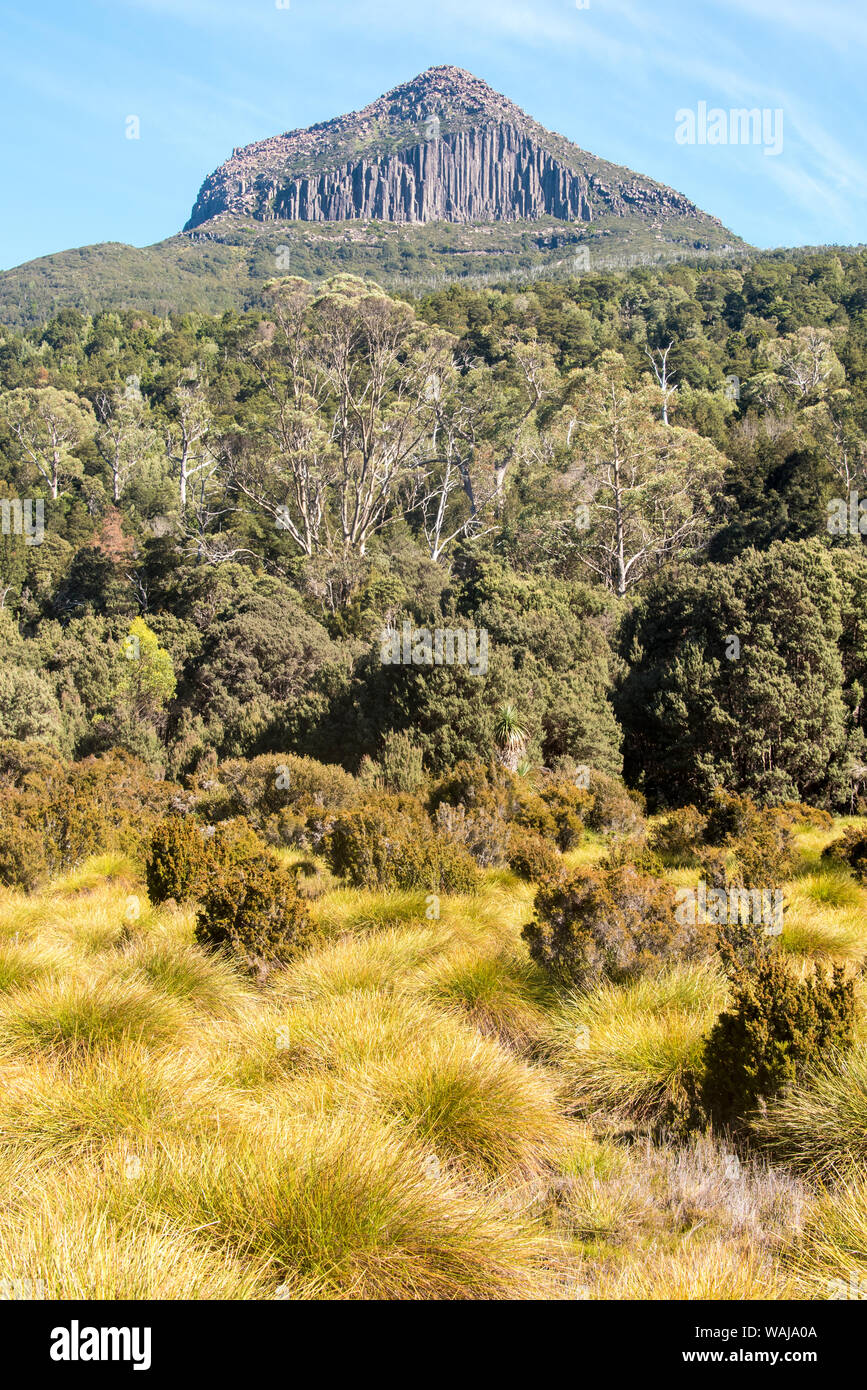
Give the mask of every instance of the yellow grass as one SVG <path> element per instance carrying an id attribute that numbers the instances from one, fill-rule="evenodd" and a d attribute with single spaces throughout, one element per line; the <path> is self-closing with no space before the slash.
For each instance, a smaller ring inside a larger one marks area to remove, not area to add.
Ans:
<path id="1" fill-rule="evenodd" d="M 674 1101 L 727 994 L 714 964 L 673 969 L 660 977 L 563 996 L 531 962 L 519 932 L 531 916 L 534 888 L 505 870 L 489 872 L 480 894 L 430 903 L 425 894 L 381 894 L 335 886 L 324 875 L 311 905 L 319 944 L 258 987 L 227 961 L 195 946 L 193 908 L 152 908 L 132 862 L 113 854 L 90 861 L 32 898 L 0 889 L 0 1182 L 14 1197 L 0 1230 L 0 1260 L 15 1295 L 61 1298 L 432 1298 L 655 1299 L 828 1297 L 829 1282 L 867 1274 L 867 1185 L 848 1128 L 861 1122 L 863 1068 L 820 1076 L 767 1115 L 770 1162 L 738 1160 L 724 1138 L 664 1143 L 650 1128 Z M 788 885 L 784 947 L 803 960 L 867 960 L 867 891 L 819 858 L 832 832 L 799 831 L 800 868 Z M 593 863 L 606 852 L 601 837 L 590 836 L 564 859 L 570 867 Z M 682 868 L 671 873 L 673 883 L 692 881 Z"/>

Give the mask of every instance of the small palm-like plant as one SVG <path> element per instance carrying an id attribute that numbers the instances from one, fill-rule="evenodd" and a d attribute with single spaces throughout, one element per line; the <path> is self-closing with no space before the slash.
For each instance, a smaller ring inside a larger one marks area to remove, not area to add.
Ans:
<path id="1" fill-rule="evenodd" d="M 495 734 L 499 759 L 505 767 L 514 772 L 522 761 L 528 736 L 528 732 L 515 705 L 507 702 L 498 707 Z"/>

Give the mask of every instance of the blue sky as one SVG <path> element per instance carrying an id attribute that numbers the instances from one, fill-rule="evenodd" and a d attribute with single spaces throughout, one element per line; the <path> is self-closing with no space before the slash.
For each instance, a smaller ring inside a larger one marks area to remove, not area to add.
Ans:
<path id="1" fill-rule="evenodd" d="M 590 0 L 586 9 L 569 0 L 288 0 L 196 0 L 42 0 L 38 6 L 4 3 L 0 79 L 2 181 L 9 197 L 0 229 L 0 268 L 70 247 L 111 240 L 146 246 L 183 226 L 202 179 L 238 145 L 350 111 L 433 65 L 449 62 L 473 71 L 548 126 L 599 156 L 627 165 L 681 190 L 747 240 L 761 246 L 867 242 L 867 105 L 863 96 L 867 49 L 867 7 L 859 0 Z M 783 149 L 768 156 L 760 145 L 680 144 L 675 140 L 677 110 L 753 107 L 783 111 Z M 140 139 L 126 139 L 127 117 L 139 117 Z"/>

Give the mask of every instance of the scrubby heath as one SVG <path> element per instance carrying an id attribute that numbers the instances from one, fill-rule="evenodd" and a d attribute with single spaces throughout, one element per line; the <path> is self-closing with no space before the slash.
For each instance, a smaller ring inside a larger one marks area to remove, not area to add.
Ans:
<path id="1" fill-rule="evenodd" d="M 0 1253 L 13 1296 L 178 1299 L 819 1299 L 856 1297 L 866 1278 L 864 1109 L 867 1033 L 859 970 L 867 954 L 867 894 L 853 833 L 861 823 L 796 804 L 761 809 L 750 797 L 718 793 L 707 809 L 646 818 L 639 798 L 602 773 L 585 780 L 469 760 L 404 792 L 292 754 L 218 764 L 185 786 L 156 779 L 129 753 L 68 764 L 25 742 L 0 744 L 3 845 L 0 897 L 0 1168 L 7 1194 Z M 682 910 L 710 864 L 724 898 L 765 874 L 786 898 L 781 935 L 728 910 L 711 923 Z M 14 836 L 37 824 L 47 849 L 35 878 L 21 870 Z"/>

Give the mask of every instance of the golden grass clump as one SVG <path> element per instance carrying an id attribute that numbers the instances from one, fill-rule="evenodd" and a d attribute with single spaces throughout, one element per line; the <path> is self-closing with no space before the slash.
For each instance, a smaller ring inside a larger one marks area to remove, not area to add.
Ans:
<path id="1" fill-rule="evenodd" d="M 28 1053 L 35 1056 L 73 1056 L 124 1041 L 163 1043 L 180 1034 L 184 1024 L 183 1014 L 171 1000 L 142 985 L 95 975 L 92 979 L 77 977 L 42 980 L 6 996 L 0 1003 L 0 1055 Z"/>
<path id="2" fill-rule="evenodd" d="M 660 976 L 563 995 L 532 963 L 520 934 L 532 911 L 533 888 L 505 869 L 487 871 L 482 891 L 468 898 L 346 889 L 322 875 L 309 904 L 319 932 L 311 949 L 259 983 L 194 943 L 195 904 L 150 906 L 136 865 L 121 854 L 95 858 L 33 896 L 0 889 L 0 1180 L 10 1199 L 0 1231 L 0 1261 L 15 1296 L 60 1298 L 375 1299 L 761 1299 L 849 1297 L 832 1291 L 867 1277 L 867 1001 L 859 990 L 859 1045 L 847 1058 L 827 1059 L 753 1121 L 752 1148 L 723 1136 L 663 1139 L 660 1122 L 682 1097 L 685 1073 L 700 1064 L 704 1039 L 727 998 L 726 980 L 715 963 L 673 967 Z M 867 959 L 866 890 L 819 858 L 833 832 L 811 826 L 797 835 L 801 863 L 789 885 L 784 945 L 806 969 L 815 957 L 856 965 Z M 602 837 L 588 834 L 566 863 L 592 863 L 607 851 Z"/>
<path id="3" fill-rule="evenodd" d="M 670 1102 L 679 1101 L 685 1071 L 699 1067 L 704 1039 L 725 999 L 725 984 L 719 971 L 711 965 L 678 966 L 663 974 L 618 985 L 607 983 L 591 991 L 573 994 L 566 999 L 552 1022 L 551 1037 L 555 1056 L 566 1077 L 572 1104 L 582 1112 L 604 1111 L 620 1118 L 646 1120 L 659 1116 Z"/>
<path id="4" fill-rule="evenodd" d="M 209 1246 L 222 1255 L 269 1265 L 275 1291 L 294 1298 L 440 1299 L 538 1296 L 547 1285 L 546 1246 L 536 1228 L 515 1218 L 494 1191 L 472 1193 L 453 1183 L 417 1149 L 392 1130 L 365 1117 L 346 1115 L 331 1123 L 277 1126 L 267 1134 L 216 1151 L 179 1144 L 168 1145 L 143 1175 L 138 1195 L 150 1212 L 176 1229 L 200 1229 Z"/>
<path id="5" fill-rule="evenodd" d="M 799 1171 L 814 1172 L 824 1177 L 851 1163 L 867 1164 L 867 1047 L 862 1043 L 847 1054 L 828 1058 L 811 1069 L 800 1084 L 774 1100 L 765 1111 L 754 1118 L 751 1129 L 775 1160 L 787 1162 Z"/>

